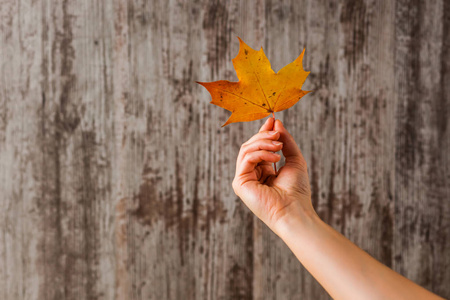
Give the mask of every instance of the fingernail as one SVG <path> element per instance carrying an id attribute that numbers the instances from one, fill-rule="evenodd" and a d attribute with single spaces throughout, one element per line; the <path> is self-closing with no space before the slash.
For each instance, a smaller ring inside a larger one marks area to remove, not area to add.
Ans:
<path id="1" fill-rule="evenodd" d="M 278 131 L 269 131 L 268 134 L 270 135 L 274 135 L 278 133 Z"/>
<path id="2" fill-rule="evenodd" d="M 280 157 L 280 154 L 276 153 L 273 153 L 277 156 Z"/>
<path id="3" fill-rule="evenodd" d="M 282 142 L 276 141 L 272 141 L 273 144 L 278 146 L 284 144 Z"/>

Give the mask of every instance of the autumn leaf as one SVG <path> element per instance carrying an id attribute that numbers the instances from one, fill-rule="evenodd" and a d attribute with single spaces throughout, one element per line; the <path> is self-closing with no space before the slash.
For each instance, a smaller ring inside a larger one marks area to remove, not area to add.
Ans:
<path id="1" fill-rule="evenodd" d="M 304 91 L 301 88 L 309 73 L 303 70 L 302 62 L 305 50 L 301 53 L 297 59 L 283 68 L 277 73 L 272 70 L 270 62 L 264 53 L 262 48 L 258 51 L 252 49 L 238 37 L 240 44 L 240 49 L 238 55 L 232 60 L 239 82 L 232 82 L 223 80 L 212 82 L 197 82 L 206 88 L 211 95 L 212 99 L 211 103 L 221 107 L 232 112 L 231 116 L 223 126 L 236 122 L 251 121 L 261 119 L 275 112 L 281 111 L 291 107 L 310 91 Z"/>

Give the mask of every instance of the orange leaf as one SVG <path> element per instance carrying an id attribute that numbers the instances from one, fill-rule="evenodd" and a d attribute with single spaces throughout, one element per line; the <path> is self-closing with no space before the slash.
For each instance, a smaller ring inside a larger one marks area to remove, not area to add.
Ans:
<path id="1" fill-rule="evenodd" d="M 212 82 L 197 82 L 206 88 L 211 95 L 212 99 L 211 103 L 233 112 L 232 114 L 223 126 L 236 122 L 251 121 L 261 119 L 272 113 L 284 110 L 292 106 L 300 100 L 299 99 L 311 91 L 303 91 L 301 88 L 309 73 L 304 70 L 302 64 L 303 57 L 305 49 L 297 59 L 283 68 L 276 74 L 272 69 L 268 59 L 265 55 L 262 48 L 258 51 L 252 49 L 238 37 L 240 44 L 240 49 L 238 55 L 232 60 L 239 82 L 232 82 L 223 80 Z"/>

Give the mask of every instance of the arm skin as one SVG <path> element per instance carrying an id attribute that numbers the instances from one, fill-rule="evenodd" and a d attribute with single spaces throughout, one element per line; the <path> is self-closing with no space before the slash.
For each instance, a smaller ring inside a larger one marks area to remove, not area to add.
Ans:
<path id="1" fill-rule="evenodd" d="M 392 270 L 379 262 L 321 220 L 312 207 L 308 175 L 305 161 L 296 143 L 280 121 L 269 118 L 256 135 L 243 144 L 237 159 L 236 175 L 233 181 L 233 188 L 235 192 L 251 210 L 283 240 L 303 265 L 320 283 L 334 299 L 442 299 Z M 280 155 L 273 153 L 281 150 L 285 158 L 285 164 L 276 175 L 272 163 L 280 161 Z"/>

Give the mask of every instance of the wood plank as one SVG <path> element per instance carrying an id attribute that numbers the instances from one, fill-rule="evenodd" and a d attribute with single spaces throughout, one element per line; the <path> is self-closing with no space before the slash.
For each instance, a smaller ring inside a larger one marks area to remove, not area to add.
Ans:
<path id="1" fill-rule="evenodd" d="M 239 2 L 233 1 L 225 4 L 210 2 L 183 2 L 176 5 L 165 1 L 141 2 L 120 2 L 116 28 L 120 28 L 125 37 L 121 43 L 117 63 L 124 66 L 115 82 L 125 81 L 116 97 L 119 115 L 115 116 L 121 127 L 115 134 L 121 142 L 118 148 L 121 175 L 120 209 L 120 228 L 117 228 L 120 269 L 117 274 L 119 286 L 130 284 L 127 290 L 121 288 L 120 297 L 129 298 L 161 299 L 198 298 L 252 298 L 253 258 L 252 254 L 253 216 L 233 193 L 230 183 L 234 175 L 235 156 L 240 146 L 238 138 L 243 136 L 242 126 L 220 129 L 228 113 L 210 105 L 206 93 L 193 81 L 225 78 L 234 79 L 230 60 L 237 52 L 238 44 L 234 34 L 255 32 L 260 35 L 258 26 L 252 30 L 253 18 L 236 17 L 235 11 L 241 9 Z"/>
<path id="2" fill-rule="evenodd" d="M 22 5 L 15 1 L 9 1 L 1 4 L 0 15 L 0 45 L 0 63 L 1 67 L 0 84 L 0 190 L 1 197 L 0 204 L 0 258 L 0 298 L 5 299 L 36 299 L 44 278 L 34 275 L 42 271 L 41 259 L 36 251 L 42 241 L 41 220 L 39 203 L 42 195 L 39 182 L 40 160 L 39 152 L 34 149 L 39 145 L 36 137 L 39 133 L 41 128 L 40 115 L 38 109 L 42 103 L 40 83 L 34 79 L 40 77 L 41 70 L 40 61 L 41 57 L 40 48 L 42 27 L 40 23 L 42 13 L 39 2 L 32 5 Z"/>
<path id="3" fill-rule="evenodd" d="M 104 15 L 112 9 L 108 5 L 77 3 L 73 1 L 55 2 L 36 1 L 29 3 L 10 1 L 4 4 L 12 9 L 4 11 L 5 17 L 11 20 L 3 33 L 11 32 L 10 36 L 4 34 L 4 49 L 8 49 L 8 54 L 2 55 L 2 88 L 5 99 L 7 116 L 5 148 L 1 152 L 5 189 L 6 209 L 2 218 L 5 248 L 0 269 L 5 270 L 2 292 L 5 299 L 111 299 L 114 281 L 112 276 L 113 262 L 112 257 L 113 245 L 109 237 L 111 229 L 111 210 L 110 197 L 112 173 L 111 165 L 112 111 L 108 101 L 112 90 L 110 64 L 112 26 Z"/>
<path id="4" fill-rule="evenodd" d="M 311 69 L 310 62 L 316 50 L 312 48 L 313 43 L 309 43 L 309 35 L 314 33 L 309 31 L 323 31 L 316 36 L 322 37 L 324 27 L 322 22 L 315 22 L 309 18 L 311 14 L 316 15 L 320 20 L 330 18 L 326 15 L 328 7 L 323 3 L 304 1 L 300 2 L 290 1 L 266 1 L 265 9 L 266 25 L 265 51 L 272 64 L 272 68 L 277 71 L 292 61 L 306 48 L 306 54 L 304 60 L 304 67 L 306 71 L 318 72 L 314 69 Z M 254 288 L 260 290 L 258 299 L 329 299 L 328 295 L 323 289 L 301 265 L 283 242 L 264 225 L 262 225 L 262 254 L 261 269 L 257 275 L 260 282 Z M 308 126 L 311 122 L 308 118 L 308 107 L 314 104 L 314 96 L 308 95 L 287 111 L 276 113 L 276 117 L 282 120 L 301 147 L 305 157 L 308 157 L 308 150 L 302 142 L 305 137 L 312 134 L 301 136 L 299 130 L 303 126 Z M 305 90 L 312 89 L 314 82 L 314 76 L 309 76 L 304 86 Z M 313 42 L 320 42 L 313 38 Z"/>
<path id="5" fill-rule="evenodd" d="M 392 149 L 394 135 L 387 128 L 394 123 L 393 107 L 396 103 L 388 101 L 393 97 L 393 74 L 390 68 L 393 64 L 393 35 L 388 33 L 393 30 L 394 23 L 392 14 L 386 14 L 391 8 L 388 3 L 372 2 L 340 3 L 314 1 L 296 9 L 294 4 L 277 2 L 270 6 L 271 12 L 265 12 L 271 18 L 269 36 L 270 44 L 275 44 L 269 56 L 275 67 L 280 57 L 288 57 L 289 62 L 298 55 L 298 48 L 306 47 L 305 66 L 311 73 L 304 88 L 315 90 L 310 99 L 305 98 L 298 104 L 283 114 L 282 119 L 300 145 L 308 163 L 313 195 L 313 203 L 322 218 L 370 253 L 389 265 L 391 260 L 392 218 L 392 198 L 389 194 L 392 186 L 385 178 L 393 175 L 391 166 L 394 156 Z M 295 258 L 289 256 L 284 246 L 275 236 L 267 246 L 268 252 L 267 257 L 276 256 L 268 265 L 273 265 L 268 273 L 267 282 L 277 282 L 273 287 L 265 287 L 274 300 L 280 294 L 287 293 L 285 297 L 291 299 L 311 298 L 318 299 L 329 299 L 328 295 L 306 271 L 298 266 L 292 267 Z M 290 45 L 291 41 L 303 41 L 303 46 Z M 286 63 L 278 64 L 277 69 Z M 275 45 L 283 45 L 281 49 Z"/>
<path id="6" fill-rule="evenodd" d="M 449 275 L 450 246 L 446 240 L 450 233 L 449 176 L 450 164 L 448 156 L 450 149 L 448 124 L 450 100 L 449 92 L 449 47 L 450 33 L 449 29 L 450 7 L 447 1 L 428 2 L 424 1 L 399 1 L 396 10 L 396 86 L 398 100 L 396 117 L 395 214 L 395 229 L 394 268 L 412 280 L 444 297 L 450 297 Z"/>

